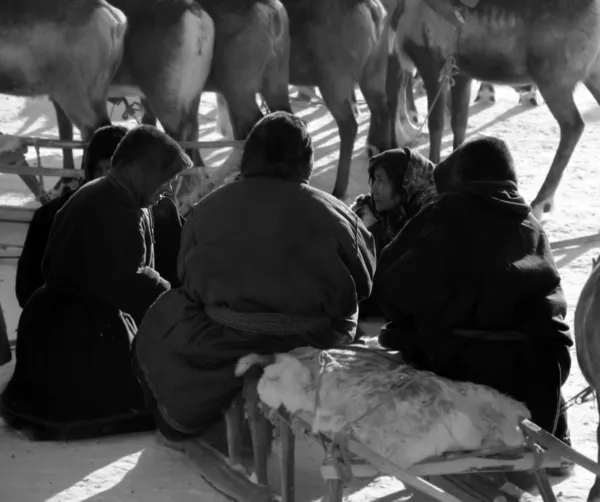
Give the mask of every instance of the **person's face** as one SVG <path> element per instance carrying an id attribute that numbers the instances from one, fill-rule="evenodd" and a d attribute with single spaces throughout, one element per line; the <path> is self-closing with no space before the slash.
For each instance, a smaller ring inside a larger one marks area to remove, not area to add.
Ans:
<path id="1" fill-rule="evenodd" d="M 373 179 L 371 186 L 371 193 L 377 212 L 382 213 L 386 212 L 394 208 L 400 200 L 399 196 L 395 192 L 390 179 L 382 166 L 375 169 Z"/>
<path id="2" fill-rule="evenodd" d="M 172 193 L 174 184 L 176 177 L 174 176 L 161 185 L 157 191 L 153 194 L 150 201 L 151 205 L 157 204 L 162 196 Z"/>
<path id="3" fill-rule="evenodd" d="M 110 158 L 102 159 L 97 162 L 96 163 L 93 170 L 93 180 L 107 175 L 108 171 L 111 166 Z"/>

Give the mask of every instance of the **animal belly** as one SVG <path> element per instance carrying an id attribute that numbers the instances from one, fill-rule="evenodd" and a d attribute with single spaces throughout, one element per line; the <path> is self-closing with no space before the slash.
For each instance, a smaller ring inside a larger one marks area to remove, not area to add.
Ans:
<path id="1" fill-rule="evenodd" d="M 529 75 L 526 63 L 528 47 L 528 36 L 524 24 L 510 16 L 498 16 L 498 18 L 489 19 L 485 17 L 472 17 L 460 33 L 457 45 L 457 63 L 460 69 L 476 79 L 486 81 L 508 84 L 529 83 Z"/>
<path id="2" fill-rule="evenodd" d="M 6 94 L 15 96 L 30 97 L 42 96 L 49 94 L 47 89 L 41 82 L 32 82 L 28 81 L 17 74 L 12 74 L 4 68 L 0 68 L 0 94 Z"/>
<path id="3" fill-rule="evenodd" d="M 507 41 L 503 44 L 501 39 L 488 38 L 488 42 L 482 43 L 481 39 L 473 39 L 461 40 L 458 47 L 457 64 L 460 69 L 472 77 L 478 80 L 512 85 L 530 83 L 531 79 L 526 64 L 526 49 L 525 44 L 520 46 L 514 42 Z"/>
<path id="4" fill-rule="evenodd" d="M 109 89 L 108 98 L 134 97 L 145 97 L 143 93 L 139 87 L 135 85 L 125 85 L 117 83 L 112 83 Z"/>

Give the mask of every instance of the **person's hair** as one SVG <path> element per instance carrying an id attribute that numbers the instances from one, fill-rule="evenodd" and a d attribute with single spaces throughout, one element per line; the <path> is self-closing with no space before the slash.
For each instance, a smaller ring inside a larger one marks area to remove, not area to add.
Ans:
<path id="1" fill-rule="evenodd" d="M 129 130 L 119 144 L 111 159 L 111 165 L 113 169 L 118 170 L 125 169 L 134 164 L 151 165 L 158 167 L 166 180 L 194 164 L 176 141 L 153 126 L 141 125 Z"/>
<path id="2" fill-rule="evenodd" d="M 109 161 L 115 152 L 120 142 L 129 130 L 123 126 L 111 125 L 97 129 L 91 137 L 84 154 L 82 161 L 82 168 L 84 172 L 84 182 L 92 180 L 95 175 L 95 170 L 98 163 L 103 160 Z"/>
<path id="3" fill-rule="evenodd" d="M 368 173 L 369 184 L 372 185 L 375 179 L 375 173 L 377 169 L 382 168 L 385 172 L 392 185 L 395 194 L 400 195 L 403 191 L 406 173 L 408 169 L 408 165 L 410 157 L 410 151 L 406 148 L 399 148 L 386 151 L 372 157 L 369 162 Z"/>
<path id="4" fill-rule="evenodd" d="M 507 145 L 503 140 L 493 137 L 482 137 L 463 144 L 437 165 L 434 171 L 434 179 L 439 191 L 445 191 L 463 183 L 479 181 L 489 182 L 498 181 L 508 181 L 518 184 L 518 179 L 512 155 Z"/>
<path id="5" fill-rule="evenodd" d="M 244 179 L 255 176 L 266 176 L 292 180 L 308 181 L 312 173 L 314 158 L 314 152 L 311 137 L 304 121 L 288 112 L 279 111 L 266 115 L 254 126 L 247 138 L 242 156 L 240 170 Z"/>

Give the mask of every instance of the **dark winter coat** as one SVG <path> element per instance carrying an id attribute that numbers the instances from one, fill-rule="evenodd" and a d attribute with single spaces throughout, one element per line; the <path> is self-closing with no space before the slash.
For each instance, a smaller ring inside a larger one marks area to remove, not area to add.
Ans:
<path id="1" fill-rule="evenodd" d="M 299 346 L 330 347 L 338 343 L 342 336 L 353 337 L 356 325 L 357 301 L 370 295 L 375 263 L 374 242 L 370 234 L 356 216 L 342 202 L 302 182 L 256 176 L 231 183 L 208 196 L 195 206 L 184 228 L 179 259 L 179 275 L 183 286 L 164 294 L 150 309 L 140 327 L 135 343 L 137 362 L 164 418 L 173 429 L 188 434 L 199 434 L 216 421 L 241 389 L 242 379 L 233 375 L 238 358 L 254 352 L 263 353 L 285 352 Z M 292 327 L 287 320 L 294 318 L 305 328 Z"/>
<path id="2" fill-rule="evenodd" d="M 76 190 L 68 190 L 60 196 L 50 201 L 36 210 L 29 225 L 21 255 L 18 262 L 15 285 L 17 299 L 22 309 L 37 288 L 42 286 L 44 282 L 41 266 L 51 228 L 57 213 L 74 194 Z M 154 223 L 155 247 L 155 267 L 162 277 L 168 281 L 175 287 L 179 285 L 176 270 L 177 257 L 179 250 L 183 221 L 179 216 L 173 202 L 167 198 L 163 198 L 160 202 L 151 208 L 151 215 Z"/>
<path id="3" fill-rule="evenodd" d="M 14 417 L 20 417 L 34 425 L 61 428 L 93 422 L 108 422 L 138 415 L 144 408 L 141 391 L 130 370 L 130 345 L 138 324 L 150 305 L 169 288 L 169 283 L 154 270 L 153 230 L 147 209 L 141 209 L 126 190 L 109 176 L 90 182 L 73 194 L 56 216 L 49 238 L 42 265 L 43 284 L 26 303 L 19 321 L 16 351 L 17 362 L 14 374 L 2 396 L 3 411 Z"/>

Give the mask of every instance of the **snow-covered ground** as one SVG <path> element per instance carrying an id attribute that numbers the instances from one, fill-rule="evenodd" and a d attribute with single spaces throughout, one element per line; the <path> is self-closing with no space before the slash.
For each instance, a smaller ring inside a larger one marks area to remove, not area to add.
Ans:
<path id="1" fill-rule="evenodd" d="M 217 493 L 201 478 L 188 458 L 163 446 L 150 434 L 72 443 L 32 443 L 0 425 L 0 502 L 81 502 L 85 501 L 154 502 L 219 502 L 226 499 Z M 518 167 L 522 190 L 529 201 L 534 197 L 546 174 L 558 143 L 558 127 L 545 106 L 530 108 L 519 106 L 517 94 L 511 88 L 497 88 L 497 102 L 494 106 L 472 105 L 468 137 L 484 134 L 500 136 L 510 144 Z M 566 173 L 557 197 L 557 211 L 544 223 L 552 241 L 599 233 L 600 222 L 600 108 L 585 89 L 579 89 L 576 99 L 587 126 Z M 57 130 L 52 108 L 46 100 L 26 100 L 0 95 L 0 133 L 57 138 Z M 317 164 L 312 183 L 328 191 L 333 187 L 339 144 L 337 129 L 330 116 L 322 106 L 297 104 L 295 108 L 300 116 L 309 122 L 317 151 Z M 569 323 L 582 287 L 591 269 L 591 259 L 600 253 L 599 243 L 559 251 L 555 254 L 569 301 Z M 298 502 L 319 500 L 323 494 L 318 468 L 323 456 L 317 447 L 303 444 L 298 455 Z M 596 458 L 596 429 L 599 414 L 592 403 L 572 408 L 570 418 L 574 446 L 589 457 Z M 348 501 L 425 499 L 404 491 L 401 482 L 382 476 L 368 485 L 357 483 L 347 490 Z M 15 258 L 0 259 L 0 304 L 4 309 L 11 337 L 15 337 L 15 330 L 20 312 L 14 294 Z M 352 197 L 367 189 L 366 160 L 364 149 L 365 134 L 368 126 L 368 111 L 362 103 L 359 134 L 352 169 L 350 192 Z M 0 174 L 0 204 L 35 206 L 35 201 L 21 180 L 14 175 Z M 585 471 L 577 469 L 572 477 L 555 486 L 560 500 L 585 500 L 594 479 Z M 202 102 L 201 139 L 220 139 L 214 128 L 214 96 L 207 93 Z M 26 229 L 23 225 L 0 223 L 0 243 L 22 243 Z M 564 393 L 570 398 L 586 386 L 576 361 Z M 60 150 L 42 150 L 42 166 L 61 167 Z M 218 164 L 227 156 L 227 149 L 204 152 L 208 164 Z M 0 369 L 0 387 L 9 377 L 12 369 L 11 365 Z M 428 142 L 426 133 L 417 143 L 419 152 L 427 154 Z M 449 132 L 444 138 L 444 154 L 448 153 L 453 138 Z M 422 98 L 417 102 L 423 116 L 426 111 L 426 101 Z M 34 166 L 35 152 L 29 151 L 28 160 Z M 46 186 L 50 187 L 57 180 L 46 177 Z M 113 121 L 120 117 L 120 109 L 115 109 Z"/>

